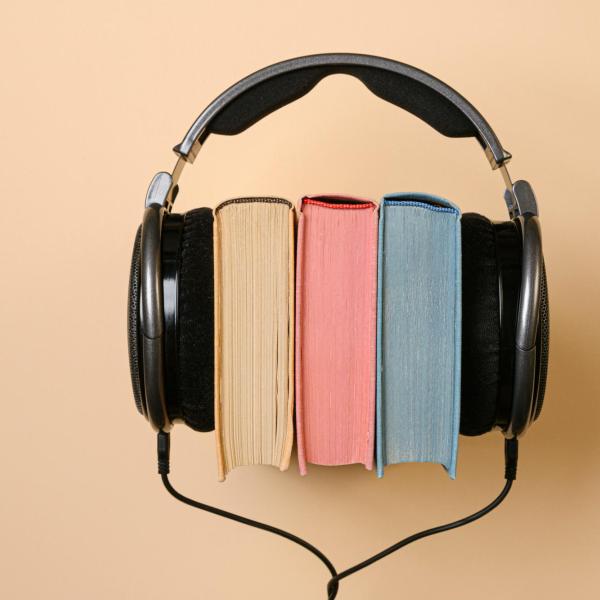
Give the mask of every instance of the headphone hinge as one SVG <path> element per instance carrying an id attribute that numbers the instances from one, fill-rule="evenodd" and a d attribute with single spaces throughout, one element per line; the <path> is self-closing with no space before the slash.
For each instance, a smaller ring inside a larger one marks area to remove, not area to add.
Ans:
<path id="1" fill-rule="evenodd" d="M 156 174 L 153 178 L 148 189 L 145 200 L 145 209 L 154 206 L 158 206 L 164 208 L 169 214 L 172 210 L 173 204 L 178 192 L 178 186 L 174 183 L 172 175 L 164 171 Z"/>
<path id="2" fill-rule="evenodd" d="M 504 164 L 500 167 L 500 171 L 503 177 L 506 189 L 505 188 L 504 197 L 511 219 L 521 215 L 528 214 L 537 216 L 539 215 L 536 197 L 531 185 L 526 180 L 519 180 L 513 183 L 507 168 Z"/>

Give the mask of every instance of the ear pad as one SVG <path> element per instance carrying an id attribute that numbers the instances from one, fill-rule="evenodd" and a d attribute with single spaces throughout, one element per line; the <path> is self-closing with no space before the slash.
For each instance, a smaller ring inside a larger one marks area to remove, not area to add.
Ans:
<path id="1" fill-rule="evenodd" d="M 464 213 L 461 219 L 462 253 L 462 358 L 460 433 L 464 435 L 479 435 L 491 430 L 495 424 L 497 399 L 499 394 L 501 341 L 500 328 L 500 311 L 497 252 L 493 225 L 488 219 L 481 215 L 473 213 Z"/>
<path id="2" fill-rule="evenodd" d="M 145 414 L 145 405 L 143 393 L 143 377 L 139 322 L 140 267 L 141 251 L 141 225 L 137 231 L 134 243 L 130 271 L 128 298 L 128 340 L 129 362 L 132 386 L 135 402 L 137 409 L 141 414 Z"/>
<path id="3" fill-rule="evenodd" d="M 178 281 L 178 307 L 176 395 L 174 409 L 188 426 L 198 431 L 212 431 L 214 427 L 214 314 L 213 259 L 213 218 L 212 209 L 200 208 L 185 213 L 181 242 Z"/>

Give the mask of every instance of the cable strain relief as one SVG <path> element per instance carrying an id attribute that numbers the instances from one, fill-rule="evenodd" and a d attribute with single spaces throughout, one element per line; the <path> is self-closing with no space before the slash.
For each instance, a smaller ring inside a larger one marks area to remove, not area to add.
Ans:
<path id="1" fill-rule="evenodd" d="M 334 577 L 328 582 L 327 587 L 327 594 L 328 600 L 334 600 L 337 596 L 339 588 L 339 581 Z"/>
<path id="2" fill-rule="evenodd" d="M 158 473 L 161 475 L 168 475 L 170 471 L 170 433 L 160 430 L 157 435 L 157 453 Z"/>
<path id="3" fill-rule="evenodd" d="M 517 476 L 518 452 L 518 441 L 516 437 L 505 439 L 505 479 L 507 480 L 514 481 Z"/>

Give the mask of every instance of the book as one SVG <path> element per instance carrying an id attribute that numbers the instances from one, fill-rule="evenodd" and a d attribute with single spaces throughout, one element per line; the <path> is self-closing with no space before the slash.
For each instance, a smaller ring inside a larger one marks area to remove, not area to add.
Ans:
<path id="1" fill-rule="evenodd" d="M 385 465 L 404 462 L 430 462 L 443 464 L 451 478 L 455 478 L 460 412 L 461 338 L 461 260 L 460 209 L 443 198 L 422 194 L 392 194 L 384 197 L 380 208 L 378 291 L 377 394 L 377 476 L 383 476 Z"/>
<path id="2" fill-rule="evenodd" d="M 299 467 L 302 474 L 307 474 L 307 463 L 332 466 L 359 463 L 372 470 L 374 453 L 376 319 L 377 226 L 378 216 L 377 205 L 371 201 L 340 196 L 313 196 L 302 199 L 298 229 L 296 296 L 297 313 L 296 326 L 296 417 Z"/>
<path id="3" fill-rule="evenodd" d="M 272 465 L 282 470 L 288 469 L 293 442 L 294 362 L 294 236 L 295 218 L 292 203 L 278 198 L 240 198 L 224 202 L 215 209 L 214 235 L 215 283 L 215 418 L 219 479 L 223 480 L 233 468 L 243 465 Z"/>

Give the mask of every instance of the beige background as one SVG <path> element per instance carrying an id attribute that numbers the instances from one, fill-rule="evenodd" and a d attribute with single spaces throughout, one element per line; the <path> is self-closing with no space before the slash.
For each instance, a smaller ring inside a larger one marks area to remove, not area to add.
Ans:
<path id="1" fill-rule="evenodd" d="M 281 59 L 322 51 L 360 51 L 403 60 L 443 78 L 478 106 L 514 156 L 511 173 L 532 181 L 540 202 L 553 315 L 551 378 L 543 418 L 521 443 L 520 479 L 505 506 L 482 523 L 418 544 L 343 583 L 340 600 L 379 598 L 505 598 L 597 598 L 599 593 L 600 516 L 599 365 L 598 191 L 599 17 L 595 2 L 324 2 L 82 1 L 4 3 L 0 20 L 2 213 L 1 403 L 3 411 L 0 576 L 3 597 L 19 599 L 323 598 L 327 573 L 315 559 L 293 545 L 178 505 L 162 490 L 155 471 L 153 434 L 133 408 L 126 354 L 125 303 L 131 244 L 151 176 L 175 162 L 171 150 L 203 107 L 227 86 L 254 70 Z M 417 119 L 371 96 L 357 80 L 339 76 L 324 81 L 312 94 L 235 138 L 211 138 L 195 165 L 184 173 L 178 210 L 213 204 L 239 194 L 276 194 L 296 201 L 302 193 L 338 192 L 378 198 L 386 191 L 419 190 L 440 194 L 494 218 L 504 217 L 500 176 L 491 172 L 476 142 L 443 138 Z M 214 439 L 179 426 L 174 432 L 173 481 L 188 494 L 294 530 L 319 545 L 341 569 L 409 533 L 468 513 L 490 500 L 502 486 L 501 436 L 461 439 L 458 481 L 450 482 L 438 466 L 411 465 L 390 469 L 382 482 L 358 466 L 331 470 L 313 467 L 303 480 L 294 467 L 284 475 L 264 467 L 236 471 L 225 484 L 217 484 Z"/>

